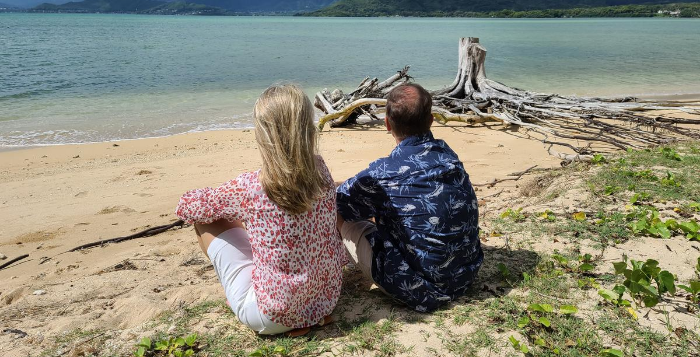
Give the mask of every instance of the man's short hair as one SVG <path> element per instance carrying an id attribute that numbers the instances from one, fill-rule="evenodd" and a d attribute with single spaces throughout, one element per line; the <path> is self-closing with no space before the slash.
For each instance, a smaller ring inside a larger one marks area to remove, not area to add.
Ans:
<path id="1" fill-rule="evenodd" d="M 387 97 L 386 114 L 393 131 L 396 136 L 400 138 L 405 138 L 410 136 L 424 134 L 429 132 L 432 121 L 432 116 L 431 112 L 432 104 L 432 98 L 428 91 L 418 84 L 412 83 L 406 83 L 398 86 L 391 91 Z"/>

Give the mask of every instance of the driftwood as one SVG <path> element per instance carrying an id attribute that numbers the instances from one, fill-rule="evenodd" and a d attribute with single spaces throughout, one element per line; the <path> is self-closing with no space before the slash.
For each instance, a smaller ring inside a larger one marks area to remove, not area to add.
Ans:
<path id="1" fill-rule="evenodd" d="M 14 263 L 29 257 L 29 255 L 27 254 L 25 254 L 18 257 L 8 261 L 0 265 L 0 270 L 4 269 L 4 268 L 8 267 Z"/>
<path id="2" fill-rule="evenodd" d="M 538 166 L 539 165 L 535 165 L 523 171 L 522 171 L 514 173 L 507 175 L 511 177 L 509 177 L 500 179 L 494 179 L 488 182 L 481 184 L 473 184 L 474 187 L 487 186 L 489 189 L 499 183 L 507 181 L 517 181 L 521 178 L 526 174 L 530 172 Z"/>
<path id="3" fill-rule="evenodd" d="M 565 161 L 590 161 L 593 153 L 613 150 L 638 149 L 651 145 L 661 145 L 684 139 L 700 139 L 700 120 L 665 116 L 644 115 L 650 111 L 671 109 L 692 114 L 700 114 L 699 110 L 689 106 L 697 103 L 682 104 L 671 102 L 642 102 L 635 98 L 589 98 L 536 93 L 510 87 L 487 78 L 485 70 L 486 51 L 477 38 L 460 38 L 458 72 L 452 84 L 442 89 L 430 92 L 433 98 L 433 117 L 440 123 L 455 121 L 473 124 L 494 121 L 523 128 L 528 138 L 537 140 L 548 146 L 548 153 Z M 352 93 L 345 95 L 339 89 L 332 92 L 324 90 L 316 94 L 314 105 L 326 114 L 319 121 L 319 130 L 331 121 L 331 127 L 353 124 L 358 116 L 365 115 L 375 118 L 384 111 L 385 99 L 391 89 L 410 80 L 407 66 L 383 82 L 367 78 Z M 554 150 L 553 147 L 563 147 L 574 153 L 564 153 Z"/>
<path id="4" fill-rule="evenodd" d="M 98 241 L 82 245 L 74 248 L 66 252 L 73 252 L 94 247 L 99 246 L 110 243 L 117 243 L 138 238 L 152 236 L 166 231 L 176 227 L 182 227 L 185 225 L 185 221 L 179 220 L 175 222 L 170 224 L 153 227 L 137 233 L 127 236 L 108 239 Z"/>

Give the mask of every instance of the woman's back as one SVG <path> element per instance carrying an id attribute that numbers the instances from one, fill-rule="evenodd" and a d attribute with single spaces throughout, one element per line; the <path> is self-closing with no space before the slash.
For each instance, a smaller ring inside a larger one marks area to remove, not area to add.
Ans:
<path id="1" fill-rule="evenodd" d="M 245 223 L 252 249 L 254 267 L 253 274 L 253 285 L 261 312 L 277 323 L 294 328 L 313 325 L 332 312 L 341 291 L 342 267 L 346 260 L 345 249 L 337 234 L 335 192 L 332 185 L 316 200 L 309 211 L 299 214 L 290 214 L 278 207 L 265 193 L 259 179 L 260 171 L 242 174 L 216 189 L 207 188 L 190 191 L 183 195 L 177 209 L 178 216 L 189 222 L 209 222 L 216 219 L 239 220 Z M 319 156 L 318 166 L 324 178 L 329 182 L 333 182 L 325 164 Z"/>

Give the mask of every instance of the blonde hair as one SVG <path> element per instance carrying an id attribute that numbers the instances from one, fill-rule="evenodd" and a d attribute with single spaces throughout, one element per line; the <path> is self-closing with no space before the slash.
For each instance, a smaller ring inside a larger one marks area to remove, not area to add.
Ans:
<path id="1" fill-rule="evenodd" d="M 288 214 L 299 214 L 309 211 L 315 202 L 330 185 L 319 171 L 316 158 L 318 133 L 313 121 L 314 111 L 310 100 L 298 86 L 290 84 L 272 86 L 265 90 L 255 103 L 253 114 L 255 126 L 255 134 L 263 162 L 260 182 L 269 199 Z"/>

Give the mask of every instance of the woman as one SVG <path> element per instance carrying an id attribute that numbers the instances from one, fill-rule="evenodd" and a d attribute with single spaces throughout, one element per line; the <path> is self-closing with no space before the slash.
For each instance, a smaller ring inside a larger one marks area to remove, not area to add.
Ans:
<path id="1" fill-rule="evenodd" d="M 242 174 L 217 188 L 207 188 L 190 191 L 182 196 L 177 208 L 177 215 L 186 222 L 194 224 L 201 249 L 210 259 L 224 288 L 228 301 L 239 320 L 260 334 L 277 334 L 322 323 L 335 307 L 341 290 L 342 270 L 346 257 L 343 245 L 337 235 L 335 192 L 332 178 L 322 158 L 316 154 L 318 134 L 313 121 L 313 108 L 310 101 L 300 88 L 294 85 L 281 85 L 268 88 L 257 101 L 253 112 L 256 139 L 263 162 L 262 169 Z"/>

